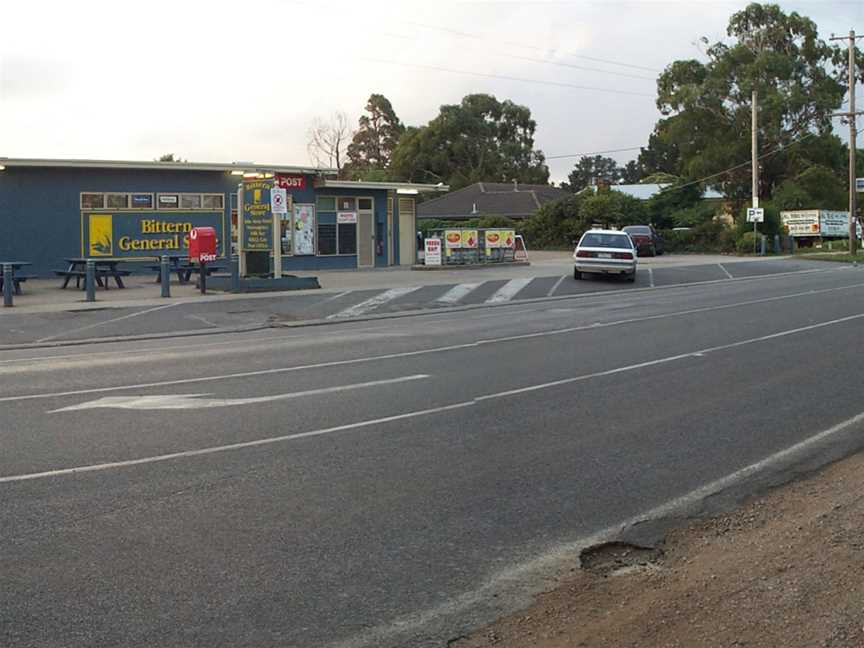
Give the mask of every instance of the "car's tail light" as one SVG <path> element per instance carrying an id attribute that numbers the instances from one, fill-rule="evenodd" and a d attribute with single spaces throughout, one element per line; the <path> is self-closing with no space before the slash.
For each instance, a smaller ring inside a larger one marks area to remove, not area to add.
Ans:
<path id="1" fill-rule="evenodd" d="M 581 258 L 590 257 L 596 257 L 596 253 L 584 250 L 578 250 L 576 254 L 577 257 L 583 257 Z"/>
<path id="2" fill-rule="evenodd" d="M 618 259 L 622 259 L 630 260 L 634 259 L 632 253 L 626 252 L 617 252 L 612 254 L 613 258 Z"/>

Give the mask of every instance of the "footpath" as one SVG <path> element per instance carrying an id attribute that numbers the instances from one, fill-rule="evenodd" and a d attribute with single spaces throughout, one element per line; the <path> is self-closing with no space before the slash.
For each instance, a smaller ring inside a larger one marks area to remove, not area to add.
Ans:
<path id="1" fill-rule="evenodd" d="M 751 500 L 734 513 L 699 521 L 671 533 L 662 545 L 649 550 L 622 546 L 587 552 L 555 589 L 538 597 L 532 607 L 502 619 L 471 636 L 450 643 L 451 648 L 590 648 L 713 647 L 859 648 L 864 646 L 864 497 L 864 454 L 858 454 L 835 464 L 810 477 Z"/>

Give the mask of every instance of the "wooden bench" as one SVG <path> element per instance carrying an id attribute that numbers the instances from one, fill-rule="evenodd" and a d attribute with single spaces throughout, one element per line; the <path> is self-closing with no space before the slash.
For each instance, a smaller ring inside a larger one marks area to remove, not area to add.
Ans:
<path id="1" fill-rule="evenodd" d="M 108 279 L 112 277 L 115 279 L 119 288 L 124 288 L 121 277 L 128 277 L 132 272 L 128 270 L 112 270 L 97 268 L 94 273 L 97 285 L 108 291 L 109 285 Z M 58 276 L 64 278 L 61 288 L 65 289 L 73 277 L 76 281 L 76 288 L 81 288 L 81 280 L 84 279 L 86 284 L 86 270 L 58 270 L 54 269 L 53 273 Z"/>

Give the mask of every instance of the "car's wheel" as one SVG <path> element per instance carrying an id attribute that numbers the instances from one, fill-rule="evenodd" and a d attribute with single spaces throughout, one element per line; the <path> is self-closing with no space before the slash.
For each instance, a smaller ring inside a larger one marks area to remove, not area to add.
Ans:
<path id="1" fill-rule="evenodd" d="M 631 283 L 634 283 L 636 278 L 636 274 L 635 269 L 634 271 L 627 274 L 626 276 L 626 280 Z"/>
<path id="2" fill-rule="evenodd" d="M 581 280 L 582 278 L 582 273 L 576 269 L 574 267 L 574 280 Z"/>

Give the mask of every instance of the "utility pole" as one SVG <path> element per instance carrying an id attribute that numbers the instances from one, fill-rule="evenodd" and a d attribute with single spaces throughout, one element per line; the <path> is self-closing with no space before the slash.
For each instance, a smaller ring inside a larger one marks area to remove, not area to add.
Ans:
<path id="1" fill-rule="evenodd" d="M 752 178 L 752 208 L 759 208 L 759 178 L 758 155 L 758 94 L 755 88 L 752 90 L 751 113 L 751 156 Z M 754 238 L 754 253 L 756 252 L 757 246 L 757 224 L 755 220 L 753 224 Z"/>
<path id="2" fill-rule="evenodd" d="M 854 29 L 850 31 L 848 37 L 848 75 L 849 97 L 849 112 L 838 114 L 848 119 L 850 131 L 849 138 L 849 246 L 850 254 L 855 255 L 857 251 L 856 169 L 857 128 L 856 117 L 860 113 L 856 111 L 855 92 L 856 86 L 855 41 L 863 36 L 856 36 Z M 847 40 L 847 37 L 834 37 L 830 40 Z"/>

